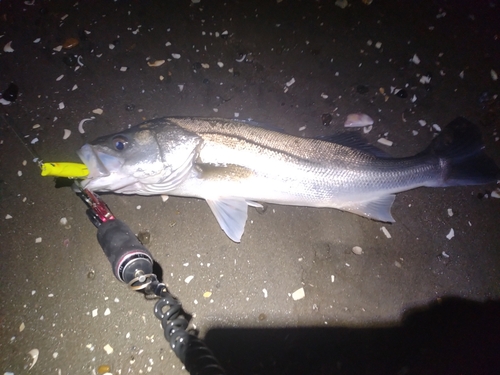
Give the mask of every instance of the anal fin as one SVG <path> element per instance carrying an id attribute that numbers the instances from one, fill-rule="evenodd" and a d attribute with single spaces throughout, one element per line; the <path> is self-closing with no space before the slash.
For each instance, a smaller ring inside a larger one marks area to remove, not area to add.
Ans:
<path id="1" fill-rule="evenodd" d="M 392 215 L 390 211 L 395 198 L 395 194 L 389 194 L 371 200 L 358 202 L 353 203 L 345 206 L 339 207 L 339 209 L 360 215 L 365 217 L 384 222 L 396 222 Z"/>
<path id="2" fill-rule="evenodd" d="M 228 237 L 235 242 L 240 242 L 243 234 L 247 218 L 248 205 L 246 200 L 235 198 L 221 198 L 214 200 L 206 199 L 208 204 L 216 218 L 219 224 Z"/>

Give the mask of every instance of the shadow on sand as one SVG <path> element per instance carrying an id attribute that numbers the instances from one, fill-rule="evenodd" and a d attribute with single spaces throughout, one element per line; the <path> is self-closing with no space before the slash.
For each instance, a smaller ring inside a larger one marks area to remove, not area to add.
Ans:
<path id="1" fill-rule="evenodd" d="M 218 328 L 210 330 L 205 337 L 206 342 L 229 374 L 275 374 L 330 374 L 475 374 L 500 374 L 500 301 L 490 301 L 482 303 L 451 297 L 447 297 L 427 306 L 410 310 L 403 315 L 401 323 L 397 326 L 380 328 L 280 328 L 260 329 Z"/>

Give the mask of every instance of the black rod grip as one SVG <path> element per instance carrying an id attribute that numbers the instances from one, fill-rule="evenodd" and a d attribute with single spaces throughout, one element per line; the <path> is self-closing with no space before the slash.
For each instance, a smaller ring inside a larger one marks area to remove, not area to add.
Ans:
<path id="1" fill-rule="evenodd" d="M 117 219 L 104 222 L 98 227 L 97 236 L 98 241 L 110 263 L 114 274 L 117 279 L 123 282 L 128 283 L 140 274 L 152 274 L 153 259 L 151 254 L 147 248 L 143 246 L 133 232 L 125 223 Z"/>

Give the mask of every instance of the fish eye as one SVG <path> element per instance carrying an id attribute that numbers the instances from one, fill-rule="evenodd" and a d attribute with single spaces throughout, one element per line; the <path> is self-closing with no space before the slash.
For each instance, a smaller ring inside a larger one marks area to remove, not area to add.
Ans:
<path id="1" fill-rule="evenodd" d="M 118 136 L 113 138 L 113 144 L 115 149 L 119 151 L 123 151 L 128 144 L 128 140 L 124 137 L 122 136 Z"/>

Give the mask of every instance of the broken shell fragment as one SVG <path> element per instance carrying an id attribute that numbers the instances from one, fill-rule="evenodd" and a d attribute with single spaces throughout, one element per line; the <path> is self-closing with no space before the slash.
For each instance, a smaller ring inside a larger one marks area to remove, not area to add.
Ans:
<path id="1" fill-rule="evenodd" d="M 63 140 L 64 140 L 68 139 L 71 134 L 71 130 L 67 129 L 64 129 L 64 131 Z"/>
<path id="2" fill-rule="evenodd" d="M 88 121 L 93 120 L 96 118 L 92 116 L 92 117 L 81 120 L 78 126 L 78 129 L 81 134 L 84 134 L 85 132 L 83 128 L 83 124 Z"/>
<path id="3" fill-rule="evenodd" d="M 92 112 L 96 114 L 101 115 L 103 112 L 103 110 L 99 108 L 96 109 L 95 108 Z"/>
<path id="4" fill-rule="evenodd" d="M 10 52 L 8 53 L 14 52 L 14 50 L 11 46 L 12 41 L 11 41 L 6 44 L 5 43 L 4 49 L 3 47 L 4 52 Z"/>
<path id="5" fill-rule="evenodd" d="M 75 38 L 70 37 L 65 40 L 63 44 L 63 48 L 68 49 L 70 49 L 78 45 L 79 44 L 79 40 Z"/>
<path id="6" fill-rule="evenodd" d="M 292 299 L 295 301 L 302 299 L 305 297 L 305 293 L 304 288 L 301 288 L 292 293 Z"/>
<path id="7" fill-rule="evenodd" d="M 152 62 L 148 62 L 148 66 L 153 67 L 158 67 L 164 64 L 165 62 L 165 60 L 156 60 Z"/>
<path id="8" fill-rule="evenodd" d="M 344 124 L 345 127 L 363 127 L 371 125 L 374 123 L 373 119 L 369 116 L 363 113 L 356 113 L 352 114 L 349 114 Z"/>
<path id="9" fill-rule="evenodd" d="M 377 141 L 377 142 L 389 147 L 393 145 L 393 142 L 385 138 L 379 138 Z"/>
<path id="10" fill-rule="evenodd" d="M 38 359 L 39 355 L 39 350 L 37 349 L 33 349 L 27 353 L 32 357 L 33 360 L 28 370 L 31 370 L 36 363 Z"/>
<path id="11" fill-rule="evenodd" d="M 454 231 L 454 230 L 452 227 L 449 232 L 446 236 L 447 239 L 450 240 L 455 236 Z"/>

